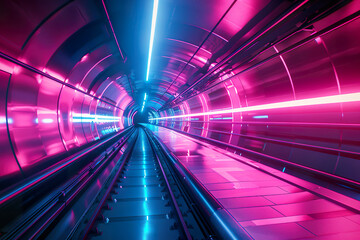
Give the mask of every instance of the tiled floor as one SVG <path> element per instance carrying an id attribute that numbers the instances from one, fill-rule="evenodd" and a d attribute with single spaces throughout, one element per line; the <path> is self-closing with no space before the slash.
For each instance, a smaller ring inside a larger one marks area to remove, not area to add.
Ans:
<path id="1" fill-rule="evenodd" d="M 360 215 L 317 195 L 311 193 L 275 177 L 258 170 L 231 157 L 214 150 L 212 147 L 204 146 L 188 137 L 164 128 L 151 126 L 151 129 L 198 179 L 229 212 L 248 233 L 256 239 L 356 239 L 360 239 Z"/>

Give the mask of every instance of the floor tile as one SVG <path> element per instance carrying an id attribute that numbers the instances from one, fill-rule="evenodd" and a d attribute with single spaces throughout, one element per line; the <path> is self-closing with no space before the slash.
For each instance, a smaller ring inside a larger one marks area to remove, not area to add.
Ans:
<path id="1" fill-rule="evenodd" d="M 311 200 L 319 199 L 318 197 L 311 193 L 307 192 L 301 192 L 299 193 L 290 193 L 278 195 L 265 196 L 265 198 L 266 198 L 276 204 L 287 204 L 292 203 L 303 202 Z"/>
<path id="2" fill-rule="evenodd" d="M 220 203 L 226 208 L 236 208 L 253 207 L 266 206 L 273 205 L 273 203 L 265 198 L 260 196 L 258 197 L 253 197 L 233 198 L 227 198 L 219 199 Z"/>
<path id="3" fill-rule="evenodd" d="M 277 187 L 266 187 L 264 188 L 257 188 L 243 189 L 223 190 L 215 191 L 211 191 L 212 194 L 217 198 L 231 198 L 236 197 L 255 196 L 269 195 L 278 194 L 282 194 L 286 193 L 285 191 Z"/>
<path id="4" fill-rule="evenodd" d="M 260 240 L 276 240 L 295 239 L 308 238 L 312 238 L 315 236 L 314 235 L 302 227 L 295 223 L 286 223 L 282 224 L 271 225 L 257 226 L 253 226 L 244 228 L 255 238 L 253 239 Z"/>
<path id="5" fill-rule="evenodd" d="M 228 209 L 230 213 L 232 214 L 237 221 L 246 221 L 260 219 L 270 218 L 283 217 L 283 215 L 272 208 L 267 206 L 265 207 L 256 207 L 246 208 Z"/>
<path id="6" fill-rule="evenodd" d="M 360 225 L 356 223 L 355 223 L 348 219 L 343 217 L 339 218 L 333 218 L 327 219 L 313 220 L 304 222 L 300 222 L 299 224 L 308 230 L 317 235 L 321 235 L 334 233 L 338 233 L 356 231 L 360 231 Z"/>
<path id="7" fill-rule="evenodd" d="M 305 202 L 289 204 L 273 206 L 274 208 L 275 209 L 287 216 L 300 215 L 328 212 L 344 210 L 345 209 L 341 207 L 324 199 L 316 199 L 318 200 L 313 200 Z"/>
<path id="8" fill-rule="evenodd" d="M 298 215 L 300 216 L 281 217 L 277 218 L 263 219 L 254 220 L 245 222 L 241 222 L 239 223 L 243 226 L 255 226 L 270 225 L 286 223 L 292 223 L 304 221 L 313 220 L 313 218 L 308 215 Z"/>

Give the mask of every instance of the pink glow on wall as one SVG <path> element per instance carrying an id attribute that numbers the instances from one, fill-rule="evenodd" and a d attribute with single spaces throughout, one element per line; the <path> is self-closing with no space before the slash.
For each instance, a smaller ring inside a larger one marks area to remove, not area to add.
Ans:
<path id="1" fill-rule="evenodd" d="M 76 84 L 76 86 L 75 87 L 80 90 L 85 92 L 86 91 L 82 86 L 81 88 L 80 84 Z M 74 90 L 76 94 L 77 91 L 78 90 Z"/>
<path id="2" fill-rule="evenodd" d="M 317 37 L 316 39 L 315 37 L 315 41 L 319 44 L 323 43 L 322 42 L 321 37 Z"/>
<path id="3" fill-rule="evenodd" d="M 0 70 L 12 74 L 14 70 L 14 64 L 5 60 L 0 58 Z"/>
<path id="4" fill-rule="evenodd" d="M 214 111 L 198 113 L 183 115 L 171 116 L 167 117 L 157 118 L 155 119 L 163 119 L 178 118 L 185 117 L 200 116 L 231 113 L 243 112 L 247 112 L 274 109 L 289 108 L 305 106 L 312 106 L 330 104 L 342 103 L 353 102 L 360 102 L 360 93 L 352 93 L 350 94 L 346 94 L 330 96 L 313 98 L 306 99 L 281 102 L 247 107 L 232 109 Z"/>
<path id="5" fill-rule="evenodd" d="M 202 57 L 197 57 L 198 60 L 205 64 L 206 64 L 207 60 L 206 58 Z"/>
<path id="6" fill-rule="evenodd" d="M 65 77 L 49 69 L 45 68 L 44 67 L 43 72 L 46 73 L 55 78 L 62 81 L 63 82 L 65 82 Z"/>
<path id="7" fill-rule="evenodd" d="M 89 56 L 89 54 L 87 54 L 83 56 L 80 61 L 83 62 L 87 60 Z"/>

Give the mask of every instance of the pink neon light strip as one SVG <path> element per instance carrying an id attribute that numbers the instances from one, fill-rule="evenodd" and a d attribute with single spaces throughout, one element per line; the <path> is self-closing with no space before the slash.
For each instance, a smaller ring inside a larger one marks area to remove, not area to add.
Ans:
<path id="1" fill-rule="evenodd" d="M 106 6 L 104 2 L 104 0 L 102 0 L 102 2 L 107 18 L 113 34 L 114 38 L 120 53 L 122 58 L 125 63 L 126 61 L 126 57 L 124 60 L 124 57 L 119 45 L 118 41 L 115 34 L 113 27 L 108 14 Z"/>
<path id="2" fill-rule="evenodd" d="M 155 119 L 163 119 L 178 118 L 185 117 L 200 116 L 231 113 L 242 112 L 246 112 L 264 110 L 272 109 L 289 108 L 295 107 L 308 106 L 328 104 L 341 103 L 352 102 L 356 102 L 360 101 L 360 93 L 352 93 L 350 94 L 346 94 L 331 96 L 312 98 L 308 99 L 288 101 L 261 105 L 247 107 L 231 109 L 223 110 L 198 113 L 183 115 L 171 116 L 167 117 L 157 118 Z"/>

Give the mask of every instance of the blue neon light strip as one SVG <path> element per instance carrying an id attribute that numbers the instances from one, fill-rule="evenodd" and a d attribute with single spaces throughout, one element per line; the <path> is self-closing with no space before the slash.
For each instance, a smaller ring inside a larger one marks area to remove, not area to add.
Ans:
<path id="1" fill-rule="evenodd" d="M 151 32 L 150 39 L 149 52 L 147 68 L 146 79 L 147 82 L 149 79 L 150 64 L 151 60 L 153 45 L 155 33 L 156 20 L 157 16 L 158 4 L 158 0 L 154 0 L 153 11 L 152 19 Z"/>

